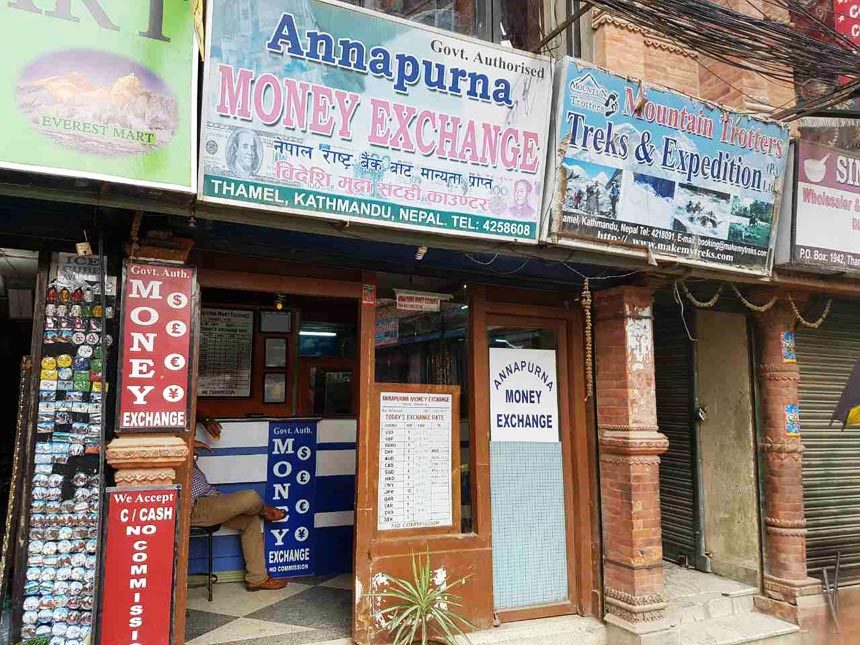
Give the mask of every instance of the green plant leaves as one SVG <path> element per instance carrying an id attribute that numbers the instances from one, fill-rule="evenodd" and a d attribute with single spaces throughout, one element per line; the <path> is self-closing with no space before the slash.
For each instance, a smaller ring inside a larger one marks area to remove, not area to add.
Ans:
<path id="1" fill-rule="evenodd" d="M 462 636 L 468 640 L 463 631 L 463 627 L 474 628 L 473 624 L 454 609 L 463 606 L 458 595 L 451 593 L 452 589 L 464 585 L 469 575 L 449 583 L 436 584 L 433 579 L 429 551 L 423 557 L 413 554 L 411 564 L 412 580 L 386 576 L 389 588 L 371 596 L 389 601 L 388 605 L 381 610 L 384 628 L 392 634 L 394 645 L 410 645 L 420 638 L 421 645 L 426 645 L 431 637 L 452 645 L 458 636 Z"/>

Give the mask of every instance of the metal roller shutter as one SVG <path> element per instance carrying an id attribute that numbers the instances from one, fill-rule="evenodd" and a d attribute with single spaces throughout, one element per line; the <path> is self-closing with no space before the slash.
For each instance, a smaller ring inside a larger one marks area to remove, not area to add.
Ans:
<path id="1" fill-rule="evenodd" d="M 661 456 L 660 473 L 661 521 L 664 558 L 684 564 L 696 564 L 696 532 L 695 451 L 691 412 L 693 383 L 692 360 L 692 348 L 677 308 L 654 308 L 655 371 L 657 415 L 660 431 L 669 438 L 669 449 Z"/>
<path id="2" fill-rule="evenodd" d="M 838 301 L 833 304 L 832 313 L 818 330 L 799 327 L 796 334 L 797 355 L 800 372 L 800 413 L 801 431 L 805 450 L 803 458 L 804 499 L 808 530 L 807 551 L 809 575 L 820 577 L 821 567 L 834 565 L 837 550 L 842 552 L 842 567 L 841 582 L 860 582 L 860 427 L 842 430 L 839 424 L 830 425 L 831 416 L 845 384 L 860 354 L 860 303 Z"/>

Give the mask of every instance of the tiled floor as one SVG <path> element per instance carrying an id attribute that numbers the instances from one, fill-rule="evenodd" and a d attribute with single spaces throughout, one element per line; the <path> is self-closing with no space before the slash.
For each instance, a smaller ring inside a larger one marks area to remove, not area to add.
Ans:
<path id="1" fill-rule="evenodd" d="M 352 597 L 350 573 L 335 577 L 297 578 L 281 591 L 247 592 L 242 583 L 219 584 L 215 586 L 213 603 L 208 602 L 205 587 L 189 589 L 186 635 L 188 645 L 303 645 L 307 644 L 350 645 L 350 612 Z"/>

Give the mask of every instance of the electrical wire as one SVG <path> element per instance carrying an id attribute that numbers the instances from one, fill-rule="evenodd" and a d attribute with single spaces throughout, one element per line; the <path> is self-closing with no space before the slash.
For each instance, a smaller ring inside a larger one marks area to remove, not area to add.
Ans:
<path id="1" fill-rule="evenodd" d="M 777 118 L 790 119 L 814 109 L 820 110 L 846 100 L 860 91 L 860 53 L 849 39 L 815 18 L 798 0 L 765 0 L 786 16 L 799 15 L 813 22 L 823 38 L 819 39 L 797 30 L 792 24 L 769 18 L 752 16 L 735 11 L 707 0 L 593 0 L 593 5 L 631 23 L 643 25 L 688 49 L 700 52 L 713 59 L 740 69 L 756 73 L 778 82 L 794 84 L 796 78 L 848 78 L 849 82 L 833 92 L 809 102 L 779 111 Z"/>

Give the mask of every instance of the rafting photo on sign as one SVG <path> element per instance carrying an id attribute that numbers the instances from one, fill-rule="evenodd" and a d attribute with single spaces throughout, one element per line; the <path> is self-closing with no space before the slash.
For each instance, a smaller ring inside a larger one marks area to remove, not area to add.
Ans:
<path id="1" fill-rule="evenodd" d="M 201 148 L 200 198 L 205 201 L 441 233 L 529 242 L 537 241 L 548 138 L 547 131 L 552 92 L 552 69 L 548 58 L 512 50 L 336 2 L 260 0 L 248 4 L 241 20 L 235 20 L 227 0 L 210 0 Z"/>

